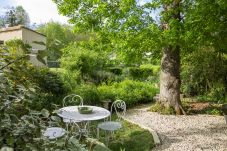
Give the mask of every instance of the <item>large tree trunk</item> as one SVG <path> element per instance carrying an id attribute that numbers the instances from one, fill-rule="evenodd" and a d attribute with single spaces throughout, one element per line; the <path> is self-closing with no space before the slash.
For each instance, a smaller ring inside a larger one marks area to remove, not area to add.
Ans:
<path id="1" fill-rule="evenodd" d="M 163 54 L 161 62 L 160 86 L 160 94 L 159 99 L 160 103 L 166 107 L 170 107 L 175 109 L 177 115 L 178 114 L 185 114 L 185 113 L 182 107 L 180 99 L 180 87 L 181 83 L 180 76 L 180 47 L 177 43 L 175 46 L 169 45 L 168 45 L 164 48 L 163 49 Z M 168 23 L 169 23 L 171 19 L 174 19 L 180 22 L 181 18 L 180 17 L 180 9 L 179 11 L 180 0 L 173 0 L 173 3 L 164 6 L 164 10 L 167 12 L 172 12 L 172 15 L 171 15 L 165 19 L 162 25 L 163 25 L 163 30 L 172 30 Z M 179 28 L 174 28 L 178 30 L 177 34 L 179 37 Z"/>
<path id="2" fill-rule="evenodd" d="M 161 66 L 160 85 L 160 97 L 159 99 L 161 103 L 162 104 L 166 107 L 171 107 L 175 109 L 177 115 L 178 114 L 185 114 L 182 108 L 180 98 L 180 84 L 181 86 L 180 79 L 180 49 L 178 45 L 176 48 L 174 48 L 170 46 L 166 48 L 164 48 L 163 52 L 163 56 L 161 62 Z"/>

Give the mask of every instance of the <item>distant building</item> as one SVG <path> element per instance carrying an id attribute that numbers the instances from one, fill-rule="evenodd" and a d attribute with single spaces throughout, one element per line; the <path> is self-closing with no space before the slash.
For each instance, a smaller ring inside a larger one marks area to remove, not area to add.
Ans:
<path id="1" fill-rule="evenodd" d="M 32 63 L 36 66 L 46 66 L 46 65 L 37 60 L 36 56 L 38 51 L 46 50 L 46 46 L 40 43 L 42 43 L 46 44 L 46 36 L 40 33 L 28 28 L 21 25 L 17 26 L 5 28 L 0 29 L 0 44 L 4 43 L 6 41 L 14 39 L 21 39 L 24 43 L 29 44 L 32 48 L 32 52 L 30 56 L 30 59 Z M 45 58 L 46 63 L 47 62 L 47 58 Z"/>

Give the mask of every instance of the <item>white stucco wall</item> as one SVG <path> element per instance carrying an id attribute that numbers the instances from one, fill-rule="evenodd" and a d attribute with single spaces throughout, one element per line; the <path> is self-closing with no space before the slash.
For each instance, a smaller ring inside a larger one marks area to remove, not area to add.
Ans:
<path id="1" fill-rule="evenodd" d="M 40 50 L 46 50 L 46 47 L 47 46 L 34 43 L 34 41 L 41 42 L 45 43 L 46 45 L 46 37 L 44 35 L 37 33 L 34 31 L 30 30 L 26 28 L 21 27 L 20 29 L 12 30 L 7 31 L 7 29 L 0 32 L 0 41 L 4 41 L 4 42 L 9 40 L 16 39 L 20 39 L 25 43 L 29 44 L 32 48 L 32 54 L 30 56 L 30 62 L 31 62 L 36 66 L 48 66 L 37 60 L 36 56 L 39 49 Z M 44 58 L 47 64 L 47 57 Z"/>
<path id="2" fill-rule="evenodd" d="M 14 39 L 21 39 L 22 41 L 22 30 L 11 30 L 13 31 L 8 31 L 0 32 L 0 40 L 2 41 L 6 41 Z"/>
<path id="3" fill-rule="evenodd" d="M 22 28 L 22 38 L 23 42 L 29 44 L 31 46 L 32 46 L 33 49 L 40 50 L 45 50 L 46 48 L 46 46 L 34 43 L 35 41 L 38 42 L 44 42 L 42 43 L 46 44 L 46 37 L 42 35 L 32 31 L 25 28 Z"/>

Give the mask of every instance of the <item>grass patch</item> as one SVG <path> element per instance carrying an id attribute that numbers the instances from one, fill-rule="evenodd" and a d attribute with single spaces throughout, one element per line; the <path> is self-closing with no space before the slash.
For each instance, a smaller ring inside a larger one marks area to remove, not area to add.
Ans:
<path id="1" fill-rule="evenodd" d="M 125 121 L 123 123 L 123 128 L 116 132 L 114 138 L 115 136 L 115 139 L 111 141 L 110 140 L 109 148 L 114 151 L 120 151 L 121 149 L 127 151 L 150 151 L 154 146 L 154 142 L 152 134 L 147 130 L 145 130 L 141 128 L 140 127 Z"/>
<path id="2" fill-rule="evenodd" d="M 154 142 L 152 134 L 147 130 L 143 129 L 138 126 L 133 124 L 126 121 L 122 121 L 123 125 L 123 127 L 115 132 L 113 136 L 114 137 L 110 139 L 108 146 L 110 150 L 115 151 L 150 151 L 154 146 Z M 105 141 L 105 132 L 102 130 L 100 130 L 100 141 L 104 143 Z"/>

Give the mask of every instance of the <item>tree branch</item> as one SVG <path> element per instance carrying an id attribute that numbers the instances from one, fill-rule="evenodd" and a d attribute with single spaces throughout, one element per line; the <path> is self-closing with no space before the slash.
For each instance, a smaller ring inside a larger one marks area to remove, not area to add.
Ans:
<path id="1" fill-rule="evenodd" d="M 28 56 L 26 55 L 24 56 L 23 56 L 19 58 L 18 58 L 15 60 L 8 63 L 2 67 L 1 66 L 0 71 L 4 70 L 5 68 L 14 63 L 20 60 L 25 58 L 26 57 Z"/>

